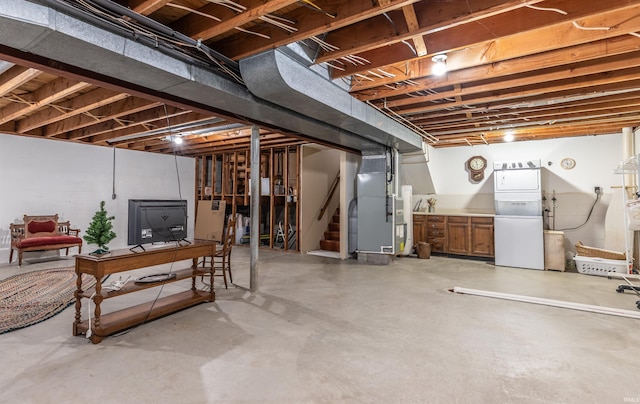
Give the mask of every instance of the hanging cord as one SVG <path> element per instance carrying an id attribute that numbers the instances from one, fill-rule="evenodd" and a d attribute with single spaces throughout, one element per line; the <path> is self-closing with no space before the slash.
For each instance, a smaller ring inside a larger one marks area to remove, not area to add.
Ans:
<path id="1" fill-rule="evenodd" d="M 173 150 L 174 162 L 176 173 L 178 189 L 178 195 L 180 200 L 182 200 L 181 187 L 180 174 L 178 165 L 177 154 L 177 153 L 175 146 Z M 165 114 L 166 123 L 170 133 L 170 137 L 172 138 L 172 131 L 169 119 L 169 114 L 165 103 L 164 105 L 163 103 L 163 107 Z M 185 215 L 186 217 L 186 213 L 185 211 Z"/>
<path id="2" fill-rule="evenodd" d="M 143 320 L 134 327 L 130 328 L 119 333 L 113 334 L 113 336 L 119 336 L 124 335 L 147 322 L 151 312 L 159 299 L 167 282 L 162 280 L 162 285 L 159 287 L 158 292 L 151 304 Z M 179 167 L 177 158 L 178 156 L 175 146 L 173 150 L 174 163 L 177 179 L 179 201 L 182 200 L 181 185 Z M 166 104 L 163 104 L 165 114 L 166 124 L 170 134 L 170 139 L 173 136 Z M 175 256 L 171 261 L 168 272 L 161 275 L 169 275 L 173 273 L 173 266 L 175 262 Z M 180 240 L 175 240 L 176 242 L 174 253 L 176 255 Z M 187 212 L 185 211 L 184 217 L 187 218 Z"/>
<path id="3" fill-rule="evenodd" d="M 585 221 L 580 225 L 576 227 L 560 229 L 558 231 L 576 230 L 586 225 L 589 220 L 596 205 L 600 198 L 600 192 L 596 193 L 596 198 L 591 208 Z M 555 222 L 555 217 L 554 220 Z"/>
<path id="4" fill-rule="evenodd" d="M 115 200 L 117 196 L 116 193 L 115 184 L 116 178 L 116 174 L 115 169 L 116 171 L 116 147 L 112 145 L 113 153 L 112 174 L 112 200 Z"/>
<path id="5" fill-rule="evenodd" d="M 89 297 L 88 306 L 87 304 L 88 314 L 88 328 L 86 334 L 85 333 L 86 338 L 90 338 L 92 335 L 91 315 L 91 302 L 97 293 L 95 292 Z"/>

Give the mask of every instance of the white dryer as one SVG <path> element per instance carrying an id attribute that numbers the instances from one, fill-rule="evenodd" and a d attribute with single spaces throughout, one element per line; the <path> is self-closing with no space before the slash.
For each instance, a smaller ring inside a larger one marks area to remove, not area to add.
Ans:
<path id="1" fill-rule="evenodd" d="M 528 161 L 498 162 L 494 163 L 494 193 L 496 214 L 494 224 L 495 265 L 544 270 L 544 246 L 542 205 L 541 172 L 540 160 L 530 160 Z"/>

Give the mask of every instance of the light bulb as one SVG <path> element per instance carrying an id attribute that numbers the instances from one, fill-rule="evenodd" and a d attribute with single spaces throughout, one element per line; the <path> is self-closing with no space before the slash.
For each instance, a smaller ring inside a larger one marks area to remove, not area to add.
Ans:
<path id="1" fill-rule="evenodd" d="M 447 56 L 443 54 L 439 54 L 441 55 L 436 55 L 432 57 L 432 62 L 434 63 L 432 67 L 432 74 L 437 75 L 435 76 L 440 76 L 444 75 L 447 71 L 447 67 L 446 62 Z"/>
<path id="2" fill-rule="evenodd" d="M 178 145 L 182 144 L 183 142 L 183 141 L 182 137 L 178 136 L 176 136 L 173 138 L 173 142 Z"/>
<path id="3" fill-rule="evenodd" d="M 507 131 L 503 137 L 503 140 L 506 142 L 510 142 L 514 140 L 514 133 L 511 131 Z"/>

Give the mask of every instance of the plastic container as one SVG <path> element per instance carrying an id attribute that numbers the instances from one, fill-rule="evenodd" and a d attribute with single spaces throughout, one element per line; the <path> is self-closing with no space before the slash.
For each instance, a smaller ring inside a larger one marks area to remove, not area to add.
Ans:
<path id="1" fill-rule="evenodd" d="M 614 260 L 595 257 L 574 256 L 574 260 L 576 264 L 576 268 L 579 273 L 591 275 L 607 276 L 607 272 L 628 273 L 626 260 Z"/>

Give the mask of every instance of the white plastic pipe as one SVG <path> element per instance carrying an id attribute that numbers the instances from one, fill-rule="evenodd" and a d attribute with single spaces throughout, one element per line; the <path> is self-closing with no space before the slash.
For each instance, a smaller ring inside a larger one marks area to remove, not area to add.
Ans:
<path id="1" fill-rule="evenodd" d="M 608 272 L 606 276 L 610 279 L 633 279 L 635 280 L 640 279 L 640 275 L 632 274 L 624 274 L 616 272 Z"/>
<path id="2" fill-rule="evenodd" d="M 633 135 L 633 127 L 622 127 L 622 160 L 629 159 L 635 155 L 635 151 Z"/>
<path id="3" fill-rule="evenodd" d="M 413 246 L 413 223 L 412 200 L 412 185 L 402 185 L 401 188 L 402 192 L 403 206 L 403 218 L 406 225 L 406 238 L 404 248 L 402 252 L 401 250 L 401 255 L 406 256 L 410 254 Z"/>
<path id="4" fill-rule="evenodd" d="M 454 287 L 453 292 L 461 294 L 467 294 L 523 302 L 563 308 L 617 316 L 640 319 L 640 312 L 628 310 L 585 304 L 563 301 L 541 298 L 519 295 L 471 289 L 460 287 Z"/>
<path id="5" fill-rule="evenodd" d="M 622 127 L 623 155 L 623 161 L 634 157 L 635 153 L 635 145 L 633 137 L 633 127 Z M 627 200 L 634 199 L 634 194 L 636 187 L 637 175 L 622 175 L 623 189 L 622 187 L 623 199 L 623 213 L 626 209 L 626 204 Z M 627 268 L 630 268 L 633 264 L 633 258 L 637 257 L 634 253 L 635 241 L 635 233 L 625 228 L 624 230 L 625 240 L 625 248 L 627 264 Z M 627 222 L 626 214 L 624 221 Z"/>

